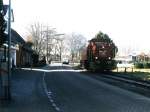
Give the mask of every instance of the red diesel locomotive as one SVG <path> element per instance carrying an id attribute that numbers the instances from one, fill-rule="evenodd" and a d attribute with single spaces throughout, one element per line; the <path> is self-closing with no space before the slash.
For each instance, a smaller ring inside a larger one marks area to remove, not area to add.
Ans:
<path id="1" fill-rule="evenodd" d="M 100 32 L 94 37 L 96 38 L 91 39 L 89 42 L 88 46 L 84 49 L 83 50 L 81 54 L 82 54 L 81 59 L 81 66 L 87 69 L 88 70 L 96 71 L 98 70 L 102 71 L 115 69 L 114 68 L 116 67 L 116 63 L 114 59 L 116 54 L 118 50 L 114 43 L 113 42 L 108 36 L 107 34 L 102 34 L 104 33 Z"/>

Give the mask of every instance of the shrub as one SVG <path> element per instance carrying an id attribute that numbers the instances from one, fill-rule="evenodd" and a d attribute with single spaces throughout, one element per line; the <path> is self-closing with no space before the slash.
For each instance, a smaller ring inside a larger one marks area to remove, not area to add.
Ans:
<path id="1" fill-rule="evenodd" d="M 150 63 L 143 63 L 144 68 L 150 68 Z"/>
<path id="2" fill-rule="evenodd" d="M 135 63 L 135 68 L 144 68 L 144 67 L 143 63 Z"/>

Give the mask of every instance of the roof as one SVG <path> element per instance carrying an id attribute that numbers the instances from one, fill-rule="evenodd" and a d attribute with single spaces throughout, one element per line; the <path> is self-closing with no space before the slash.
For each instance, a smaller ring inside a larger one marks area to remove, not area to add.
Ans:
<path id="1" fill-rule="evenodd" d="M 7 5 L 3 5 L 4 16 L 5 14 L 6 16 L 7 10 L 8 12 L 8 7 L 10 6 Z"/>
<path id="2" fill-rule="evenodd" d="M 33 53 L 34 51 L 29 43 L 26 43 L 24 39 L 13 29 L 11 29 L 11 40 L 12 44 L 17 44 L 22 45 L 22 47 L 25 51 Z M 8 37 L 7 35 L 7 39 L 8 41 Z"/>
<path id="3" fill-rule="evenodd" d="M 25 44 L 25 40 L 13 29 L 11 29 L 11 42 L 13 42 L 15 44 Z"/>

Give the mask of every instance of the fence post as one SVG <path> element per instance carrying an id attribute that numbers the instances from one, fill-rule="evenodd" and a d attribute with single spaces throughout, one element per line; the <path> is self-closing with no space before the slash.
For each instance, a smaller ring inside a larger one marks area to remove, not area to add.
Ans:
<path id="1" fill-rule="evenodd" d="M 133 72 L 133 66 L 132 68 L 132 74 Z"/>
<path id="2" fill-rule="evenodd" d="M 125 67 L 124 73 L 125 72 L 126 73 L 127 68 Z"/>

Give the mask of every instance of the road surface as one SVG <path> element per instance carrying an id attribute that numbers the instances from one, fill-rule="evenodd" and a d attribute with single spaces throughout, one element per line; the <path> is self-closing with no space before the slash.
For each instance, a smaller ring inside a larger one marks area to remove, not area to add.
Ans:
<path id="1" fill-rule="evenodd" d="M 16 73 L 13 78 L 13 95 L 14 99 L 12 104 L 7 105 L 1 105 L 0 112 L 56 112 L 150 112 L 150 99 L 146 97 L 137 94 L 106 83 L 79 72 L 80 71 L 72 70 L 69 66 L 55 65 L 48 66 L 40 69 L 35 69 L 29 70 L 31 69 L 22 70 Z"/>

